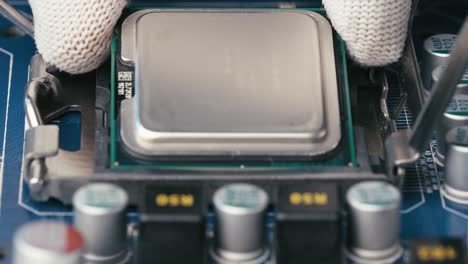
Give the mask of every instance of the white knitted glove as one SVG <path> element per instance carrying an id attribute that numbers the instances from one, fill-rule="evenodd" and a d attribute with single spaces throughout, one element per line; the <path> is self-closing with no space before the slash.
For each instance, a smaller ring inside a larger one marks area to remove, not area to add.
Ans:
<path id="1" fill-rule="evenodd" d="M 56 66 L 62 70 L 74 74 L 88 72 L 98 67 L 107 58 L 113 28 L 128 0 L 29 0 L 34 16 L 36 44 L 45 61 Z M 350 54 L 359 63 L 369 66 L 379 66 L 395 62 L 400 58 L 405 42 L 411 6 L 411 0 L 322 0 L 333 25 L 346 43 Z"/>
<path id="2" fill-rule="evenodd" d="M 396 62 L 401 56 L 407 35 L 407 31 L 411 8 L 412 0 L 323 0 L 323 4 L 334 27 L 346 43 L 349 52 L 352 58 L 362 65 L 369 66 L 380 66 Z"/>
<path id="3" fill-rule="evenodd" d="M 87 72 L 96 68 L 108 57 L 113 29 L 123 9 L 127 3 L 127 0 L 29 0 L 34 16 L 35 38 L 38 51 L 41 53 L 45 61 L 57 67 L 61 70 L 73 74 L 78 74 Z"/>

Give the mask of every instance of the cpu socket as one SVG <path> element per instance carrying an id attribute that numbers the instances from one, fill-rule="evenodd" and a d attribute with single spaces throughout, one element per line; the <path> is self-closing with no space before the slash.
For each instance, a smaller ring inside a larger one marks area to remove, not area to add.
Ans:
<path id="1" fill-rule="evenodd" d="M 266 9 L 131 9 L 125 11 L 114 32 L 110 59 L 94 72 L 82 75 L 70 75 L 58 72 L 48 72 L 46 63 L 39 54 L 31 59 L 31 81 L 27 86 L 26 105 L 38 106 L 39 112 L 27 108 L 28 121 L 38 117 L 45 123 L 27 129 L 25 137 L 23 172 L 30 196 L 35 200 L 45 201 L 52 197 L 69 204 L 73 192 L 80 186 L 89 182 L 114 182 L 125 188 L 133 198 L 133 203 L 143 208 L 147 205 L 146 195 L 156 186 L 178 183 L 208 192 L 223 182 L 256 180 L 273 188 L 280 182 L 340 180 L 384 179 L 385 175 L 368 173 L 365 158 L 357 162 L 357 154 L 365 145 L 359 136 L 355 142 L 348 82 L 345 45 L 332 30 L 321 9 L 300 10 Z M 80 126 L 79 149 L 69 149 L 66 144 L 71 138 L 61 121 L 56 125 L 49 122 L 67 111 L 79 111 Z M 52 89 L 53 93 L 34 93 L 43 86 L 37 80 L 61 87 Z"/>

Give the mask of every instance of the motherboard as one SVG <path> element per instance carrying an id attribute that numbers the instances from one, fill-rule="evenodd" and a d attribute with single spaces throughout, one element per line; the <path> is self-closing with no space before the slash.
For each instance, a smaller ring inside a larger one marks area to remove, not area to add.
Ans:
<path id="1" fill-rule="evenodd" d="M 291 3 L 266 1 L 135 1 L 126 9 L 114 30 L 109 59 L 96 70 L 86 74 L 72 75 L 49 68 L 36 51 L 34 40 L 0 18 L 0 263 L 159 263 L 284 264 L 309 263 L 328 264 L 351 263 L 440 263 L 449 264 L 468 263 L 468 180 L 463 169 L 468 160 L 468 67 L 442 117 L 419 152 L 400 164 L 394 163 L 402 154 L 399 138 L 422 120 L 444 74 L 445 66 L 468 12 L 468 6 L 458 1 L 421 1 L 414 1 L 410 32 L 401 61 L 385 67 L 364 67 L 351 60 L 344 42 L 333 29 L 320 1 L 298 1 Z M 31 11 L 26 1 L 11 1 L 26 17 Z"/>

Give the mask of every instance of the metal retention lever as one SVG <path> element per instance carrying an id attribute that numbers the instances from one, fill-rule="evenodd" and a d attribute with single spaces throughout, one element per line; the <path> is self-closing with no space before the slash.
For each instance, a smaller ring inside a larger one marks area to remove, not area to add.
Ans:
<path id="1" fill-rule="evenodd" d="M 31 79 L 27 85 L 25 91 L 25 112 L 29 127 L 26 132 L 25 143 L 25 149 L 26 157 L 24 165 L 25 172 L 25 179 L 32 190 L 39 192 L 44 183 L 44 177 L 46 170 L 45 158 L 57 155 L 59 149 L 58 140 L 58 136 L 59 130 L 57 126 L 53 125 L 46 125 L 39 108 L 38 101 L 39 96 L 44 94 L 55 94 L 60 87 L 60 83 L 58 79 L 47 71 L 48 67 L 40 55 L 35 55 L 32 60 L 30 73 Z"/>
<path id="2" fill-rule="evenodd" d="M 43 201 L 51 197 L 52 182 L 65 178 L 77 177 L 83 180 L 91 176 L 94 170 L 95 154 L 94 136 L 96 123 L 96 96 L 95 77 L 94 73 L 79 75 L 70 75 L 61 72 L 53 66 L 47 64 L 39 53 L 31 59 L 30 73 L 31 77 L 25 92 L 25 109 L 28 127 L 25 136 L 24 160 L 23 167 L 23 177 L 28 185 L 33 199 Z M 52 125 L 47 123 L 70 112 L 80 112 L 80 148 L 76 150 L 68 150 L 60 148 L 59 139 L 59 125 Z"/>
<path id="3" fill-rule="evenodd" d="M 432 136 L 434 131 L 455 91 L 458 83 L 462 76 L 466 66 L 468 65 L 468 18 L 466 18 L 448 62 L 447 66 L 441 76 L 439 81 L 434 84 L 429 98 L 418 116 L 412 129 L 404 130 L 393 133 L 386 139 L 385 146 L 386 162 L 387 174 L 393 176 L 402 176 L 404 172 L 403 166 L 414 162 L 419 158 L 420 154 L 425 148 L 428 141 Z"/>
<path id="4" fill-rule="evenodd" d="M 34 37 L 34 27 L 32 22 L 4 0 L 0 0 L 0 15 L 2 15 L 7 19 L 10 21 L 27 34 L 31 36 L 32 37 Z"/>

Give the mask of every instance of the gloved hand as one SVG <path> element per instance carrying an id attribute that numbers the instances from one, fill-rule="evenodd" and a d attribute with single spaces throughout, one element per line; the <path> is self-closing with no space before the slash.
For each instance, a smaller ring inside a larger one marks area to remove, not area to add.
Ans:
<path id="1" fill-rule="evenodd" d="M 332 23 L 335 29 L 346 43 L 348 51 L 352 58 L 359 63 L 365 66 L 383 66 L 398 61 L 402 53 L 407 35 L 408 23 L 411 11 L 412 0 L 323 0 L 323 4 Z"/>
<path id="2" fill-rule="evenodd" d="M 127 3 L 127 0 L 29 0 L 34 15 L 35 33 L 36 44 L 45 61 L 56 66 L 61 70 L 74 74 L 88 72 L 98 67 L 107 57 L 112 35 L 112 31 L 123 9 Z M 412 0 L 323 0 L 324 5 L 334 27 L 346 43 L 351 57 L 359 63 L 366 66 L 381 66 L 397 61 L 400 57 L 405 43 Z"/>
<path id="3" fill-rule="evenodd" d="M 113 29 L 123 9 L 127 5 L 127 0 L 29 0 L 33 12 L 34 20 L 35 39 L 38 51 L 41 53 L 45 61 L 55 66 L 61 70 L 73 74 L 78 74 L 88 72 L 96 68 L 108 57 Z"/>

